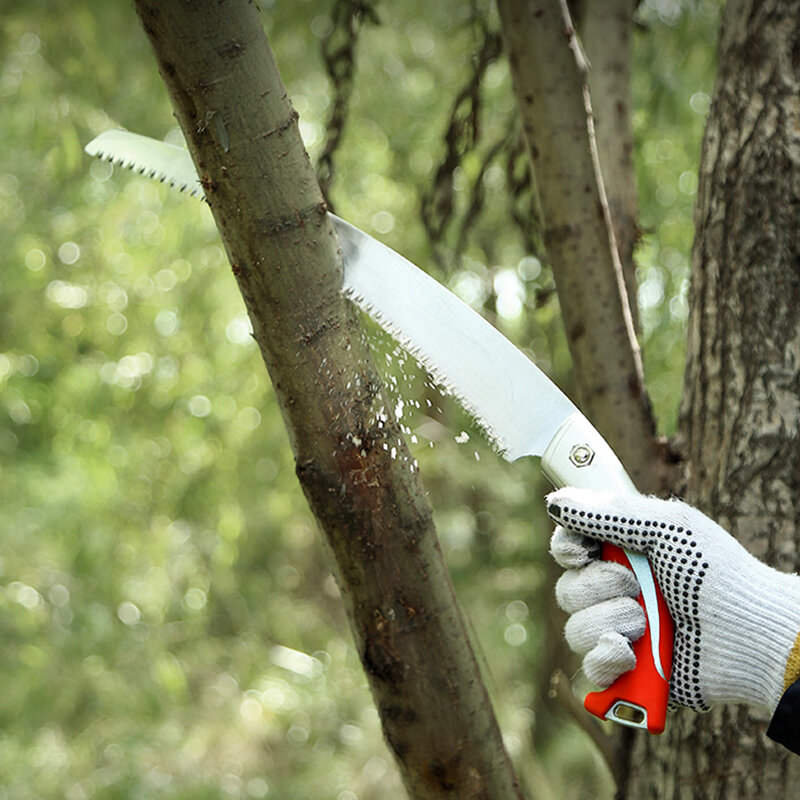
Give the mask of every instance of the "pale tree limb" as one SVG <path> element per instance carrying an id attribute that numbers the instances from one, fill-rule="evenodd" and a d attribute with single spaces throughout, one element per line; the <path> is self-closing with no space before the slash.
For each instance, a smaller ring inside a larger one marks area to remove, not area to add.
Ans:
<path id="1" fill-rule="evenodd" d="M 341 258 L 316 179 L 298 131 L 297 115 L 287 98 L 254 3 L 136 0 L 136 7 L 153 49 L 243 296 L 289 432 L 300 482 L 332 553 L 350 622 L 389 744 L 397 758 L 410 797 L 426 800 L 456 797 L 490 799 L 522 798 L 442 557 L 422 488 L 396 422 L 392 418 L 353 310 L 341 294 Z"/>
<path id="2" fill-rule="evenodd" d="M 568 341 L 584 410 L 618 453 L 640 490 L 649 491 L 660 489 L 660 456 L 655 437 L 655 425 L 644 385 L 642 365 L 596 155 L 591 114 L 588 110 L 587 66 L 570 19 L 565 0 L 497 0 L 516 96 L 537 181 L 545 228 L 544 240 L 553 268 Z"/>

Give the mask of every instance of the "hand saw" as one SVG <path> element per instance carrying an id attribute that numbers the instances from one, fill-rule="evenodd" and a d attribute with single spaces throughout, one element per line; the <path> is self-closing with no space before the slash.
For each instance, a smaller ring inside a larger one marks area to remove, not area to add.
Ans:
<path id="1" fill-rule="evenodd" d="M 471 413 L 506 459 L 513 461 L 524 456 L 540 456 L 542 470 L 555 487 L 570 486 L 622 492 L 637 492 L 615 453 L 585 417 L 536 365 L 485 319 L 421 269 L 358 228 L 331 214 L 331 220 L 341 243 L 344 266 L 344 293 L 423 364 L 433 377 Z M 601 554 L 604 559 L 616 561 L 632 569 L 642 589 L 638 599 L 646 615 L 646 633 L 632 645 L 637 665 L 605 690 L 588 693 L 584 706 L 598 717 L 658 734 L 664 730 L 672 662 L 673 621 L 646 557 L 604 543 Z M 95 138 L 85 149 L 91 154 L 168 184 L 192 195 L 203 196 L 203 190 L 187 149 L 124 131 L 109 131 Z"/>

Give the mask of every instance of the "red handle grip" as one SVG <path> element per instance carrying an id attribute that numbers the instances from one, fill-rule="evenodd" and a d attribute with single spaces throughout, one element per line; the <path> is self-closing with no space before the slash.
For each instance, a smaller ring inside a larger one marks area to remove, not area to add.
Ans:
<path id="1" fill-rule="evenodd" d="M 620 676 L 608 689 L 587 694 L 584 702 L 585 708 L 594 715 L 626 725 L 645 729 L 654 734 L 663 732 L 665 725 L 673 651 L 674 625 L 665 600 L 652 572 L 652 568 L 643 556 L 628 553 L 618 546 L 602 543 L 601 559 L 619 563 L 633 570 L 642 588 L 637 600 L 645 611 L 646 621 L 645 633 L 632 645 L 637 664 L 634 668 Z"/>

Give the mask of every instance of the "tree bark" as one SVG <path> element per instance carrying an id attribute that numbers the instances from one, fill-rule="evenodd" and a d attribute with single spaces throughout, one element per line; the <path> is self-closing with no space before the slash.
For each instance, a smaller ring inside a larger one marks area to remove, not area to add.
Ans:
<path id="1" fill-rule="evenodd" d="M 719 53 L 719 72 L 704 140 L 697 203 L 687 361 L 680 428 L 688 457 L 688 498 L 723 525 L 754 554 L 786 572 L 798 569 L 800 538 L 800 451 L 797 445 L 800 408 L 800 200 L 800 5 L 786 0 L 729 0 L 724 14 Z M 794 798 L 800 781 L 800 759 L 765 738 L 766 718 L 743 707 L 723 707 L 700 717 L 686 711 L 670 718 L 664 737 L 640 737 L 631 758 L 626 797 L 683 798 Z"/>
<path id="2" fill-rule="evenodd" d="M 298 131 L 297 116 L 286 95 L 253 2 L 199 2 L 136 0 L 136 6 L 190 149 L 243 296 L 289 432 L 300 482 L 332 552 L 353 632 L 390 747 L 398 760 L 409 794 L 415 798 L 521 798 L 441 554 L 422 488 L 382 390 L 353 310 L 341 294 L 341 257 L 318 186 Z"/>
<path id="3" fill-rule="evenodd" d="M 635 333 L 640 334 L 634 255 L 640 232 L 637 184 L 633 156 L 634 147 L 631 114 L 631 89 L 633 16 L 638 0 L 587 0 L 582 5 L 580 32 L 590 63 L 588 78 L 593 107 L 598 156 L 607 197 L 609 210 Z"/>
<path id="4" fill-rule="evenodd" d="M 583 408 L 620 457 L 637 485 L 643 492 L 660 489 L 660 459 L 655 439 L 655 426 L 643 380 L 642 365 L 599 170 L 588 102 L 587 67 L 571 23 L 565 0 L 497 0 L 516 97 L 537 182 L 545 226 L 544 239 L 550 257 Z"/>

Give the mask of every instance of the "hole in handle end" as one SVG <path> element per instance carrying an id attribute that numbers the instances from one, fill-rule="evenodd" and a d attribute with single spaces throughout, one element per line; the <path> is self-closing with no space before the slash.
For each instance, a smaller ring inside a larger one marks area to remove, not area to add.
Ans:
<path id="1" fill-rule="evenodd" d="M 617 701 L 609 710 L 606 715 L 606 719 L 631 727 L 643 729 L 647 730 L 647 710 L 639 705 L 624 701 Z"/>

